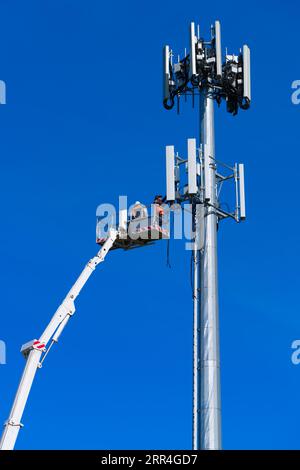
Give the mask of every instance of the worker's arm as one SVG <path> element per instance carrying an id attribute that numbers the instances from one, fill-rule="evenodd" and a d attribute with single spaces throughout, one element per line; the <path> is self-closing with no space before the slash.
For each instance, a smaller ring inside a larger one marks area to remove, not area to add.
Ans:
<path id="1" fill-rule="evenodd" d="M 9 417 L 5 425 L 0 444 L 0 450 L 9 450 L 13 449 L 21 426 L 21 421 L 23 413 L 37 369 L 41 367 L 43 361 L 52 346 L 58 339 L 64 328 L 75 311 L 74 301 L 89 278 L 99 263 L 103 262 L 108 251 L 112 248 L 117 236 L 117 231 L 110 231 L 109 237 L 95 257 L 90 260 L 69 292 L 66 297 L 53 316 L 49 324 L 38 340 L 34 340 L 24 345 L 21 350 L 27 360 L 25 367 L 15 398 Z M 46 348 L 49 341 L 51 341 L 48 350 Z"/>

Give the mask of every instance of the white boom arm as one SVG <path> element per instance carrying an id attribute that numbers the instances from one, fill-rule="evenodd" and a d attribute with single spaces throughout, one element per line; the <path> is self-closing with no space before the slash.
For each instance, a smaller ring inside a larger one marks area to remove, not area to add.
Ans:
<path id="1" fill-rule="evenodd" d="M 21 350 L 27 359 L 26 364 L 14 401 L 9 417 L 4 426 L 4 430 L 1 438 L 0 445 L 0 450 L 13 450 L 19 431 L 22 426 L 21 421 L 23 413 L 32 385 L 37 369 L 41 367 L 42 363 L 54 342 L 57 342 L 59 337 L 70 318 L 74 314 L 75 310 L 74 301 L 99 263 L 103 262 L 107 253 L 112 247 L 116 239 L 118 232 L 114 230 L 110 232 L 109 237 L 95 257 L 90 260 L 67 295 L 64 300 L 55 313 L 39 340 L 35 340 L 24 345 Z M 46 352 L 46 347 L 51 339 L 51 344 Z M 42 360 L 40 359 L 44 351 L 45 353 Z"/>

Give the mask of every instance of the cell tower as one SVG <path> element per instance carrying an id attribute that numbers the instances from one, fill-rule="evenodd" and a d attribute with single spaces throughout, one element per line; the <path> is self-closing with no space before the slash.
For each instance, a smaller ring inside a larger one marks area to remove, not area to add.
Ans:
<path id="1" fill-rule="evenodd" d="M 250 107 L 251 95 L 250 72 L 250 48 L 245 44 L 238 55 L 229 55 L 226 50 L 224 61 L 222 55 L 220 22 L 216 21 L 211 28 L 211 38 L 208 42 L 200 36 L 199 25 L 196 34 L 194 22 L 190 26 L 190 53 L 174 64 L 173 52 L 168 46 L 164 46 L 163 59 L 163 104 L 166 109 L 172 109 L 176 101 L 178 113 L 180 108 L 180 97 L 192 96 L 193 106 L 195 95 L 200 95 L 200 145 L 196 145 L 196 139 L 188 139 L 188 157 L 185 159 L 176 154 L 173 146 L 166 146 L 167 200 L 170 204 L 175 203 L 183 204 L 188 200 L 192 205 L 194 241 L 192 256 L 193 264 L 193 449 L 221 449 L 221 417 L 218 286 L 217 247 L 217 230 L 219 222 L 226 218 L 233 218 L 237 223 L 245 219 L 244 164 L 227 165 L 216 160 L 214 136 L 214 100 L 220 106 L 222 100 L 226 100 L 227 112 L 237 115 L 239 108 L 246 110 Z M 223 211 L 219 201 L 220 192 L 224 181 L 232 181 L 236 200 L 234 210 Z M 184 163 L 188 171 L 188 183 L 181 194 L 179 188 L 183 186 L 180 181 L 180 167 Z M 225 174 L 219 172 L 220 166 Z"/>
<path id="2" fill-rule="evenodd" d="M 166 109 L 171 109 L 177 100 L 178 111 L 181 96 L 200 96 L 200 144 L 197 148 L 196 139 L 188 139 L 188 155 L 185 159 L 176 154 L 173 146 L 166 146 L 167 200 L 169 204 L 190 202 L 192 206 L 192 230 L 194 234 L 193 253 L 193 287 L 194 317 L 193 336 L 193 449 L 221 449 L 220 363 L 219 354 L 219 325 L 217 259 L 217 228 L 220 221 L 226 218 L 233 218 L 237 223 L 245 219 L 244 165 L 235 163 L 233 167 L 216 160 L 214 144 L 214 100 L 220 105 L 223 98 L 227 103 L 227 111 L 236 115 L 239 108 L 248 109 L 251 101 L 250 82 L 250 49 L 245 45 L 240 55 L 227 55 L 222 62 L 220 23 L 216 21 L 211 33 L 211 41 L 206 41 L 200 37 L 199 26 L 196 36 L 194 22 L 190 25 L 190 53 L 173 65 L 173 54 L 167 45 L 164 49 L 164 69 L 163 73 L 164 89 L 163 103 Z M 110 250 L 121 248 L 126 250 L 151 244 L 156 240 L 169 239 L 169 233 L 162 225 L 160 210 L 149 217 L 145 207 L 136 202 L 135 213 L 128 216 L 126 208 L 120 211 L 118 228 L 111 227 L 103 239 L 97 232 L 97 242 L 101 247 L 97 254 L 89 261 L 56 311 L 41 336 L 23 345 L 21 351 L 27 361 L 0 441 L 0 450 L 13 449 L 22 425 L 21 420 L 37 371 L 41 369 L 49 352 L 58 341 L 63 330 L 75 313 L 75 301 L 97 266 L 103 262 Z M 234 181 L 235 206 L 233 212 L 223 210 L 219 201 L 221 189 L 225 181 Z M 188 180 L 181 195 L 180 167 L 187 166 Z"/>

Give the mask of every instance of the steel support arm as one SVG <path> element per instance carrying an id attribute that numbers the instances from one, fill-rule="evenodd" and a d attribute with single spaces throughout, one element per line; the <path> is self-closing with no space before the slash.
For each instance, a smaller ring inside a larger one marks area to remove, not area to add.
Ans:
<path id="1" fill-rule="evenodd" d="M 94 258 L 90 260 L 67 295 L 66 297 L 53 316 L 49 324 L 42 334 L 39 340 L 35 340 L 29 343 L 22 348 L 23 352 L 27 359 L 25 367 L 11 410 L 9 417 L 4 426 L 4 430 L 1 438 L 0 445 L 0 450 L 13 450 L 19 431 L 22 426 L 21 421 L 24 410 L 37 369 L 41 366 L 41 356 L 45 351 L 44 359 L 51 346 L 57 341 L 68 321 L 75 311 L 75 307 L 74 302 L 80 292 L 99 263 L 103 262 L 108 251 L 112 248 L 117 236 L 117 231 L 110 231 L 109 237 L 101 249 Z M 51 339 L 51 343 L 47 352 L 46 347 Z"/>

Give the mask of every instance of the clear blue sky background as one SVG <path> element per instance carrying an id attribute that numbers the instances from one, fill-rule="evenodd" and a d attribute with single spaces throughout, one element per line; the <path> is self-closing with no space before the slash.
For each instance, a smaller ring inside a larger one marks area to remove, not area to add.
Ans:
<path id="1" fill-rule="evenodd" d="M 291 341 L 300 338 L 299 301 L 299 203 L 299 129 L 300 107 L 291 104 L 291 82 L 300 78 L 299 47 L 299 2 L 295 1 L 252 1 L 250 10 L 245 10 L 241 1 L 190 2 L 158 1 L 99 2 L 94 0 L 0 1 L 0 78 L 7 83 L 7 105 L 0 107 L 1 163 L 1 224 L 0 241 L 1 311 L 0 338 L 7 343 L 7 365 L 0 367 L 0 422 L 6 419 L 25 362 L 18 351 L 22 343 L 39 336 L 86 261 L 95 254 L 95 210 L 102 201 L 116 203 L 119 194 L 127 194 L 130 201 L 150 201 L 156 192 L 164 192 L 164 145 L 173 143 L 183 151 L 187 138 L 197 135 L 197 112 L 183 105 L 181 117 L 161 106 L 161 48 L 167 41 L 180 53 L 188 42 L 188 25 L 191 20 L 201 23 L 202 32 L 208 35 L 210 22 L 221 19 L 224 45 L 233 53 L 246 41 L 252 48 L 253 105 L 250 111 L 233 118 L 223 108 L 216 113 L 216 158 L 227 162 L 244 161 L 246 170 L 248 220 L 246 224 L 221 223 L 219 259 L 223 427 L 223 448 L 299 448 L 299 401 L 300 367 L 291 365 Z M 104 449 L 191 448 L 192 304 L 189 274 L 190 258 L 181 242 L 171 242 L 171 269 L 166 268 L 166 244 L 162 242 L 143 250 L 112 253 L 96 273 L 78 300 L 76 315 L 38 373 L 23 419 L 25 427 L 21 432 L 16 448 L 100 448 Z"/>

